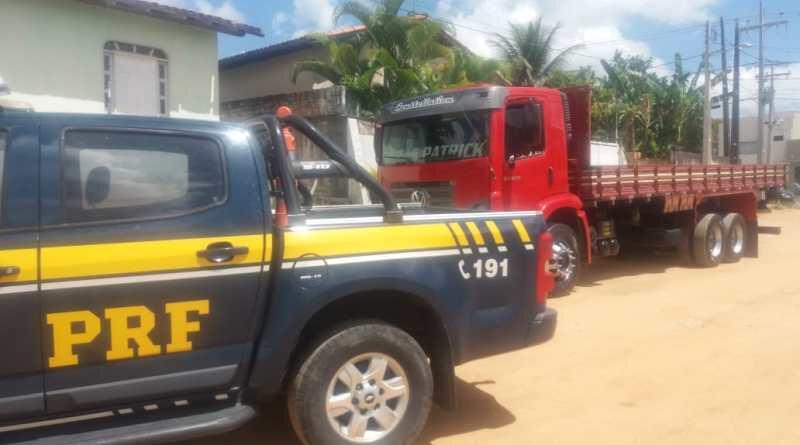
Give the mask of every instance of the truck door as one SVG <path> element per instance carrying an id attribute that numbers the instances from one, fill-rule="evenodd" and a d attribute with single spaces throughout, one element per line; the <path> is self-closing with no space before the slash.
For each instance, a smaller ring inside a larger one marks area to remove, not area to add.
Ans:
<path id="1" fill-rule="evenodd" d="M 44 411 L 42 362 L 41 355 L 40 300 L 38 288 L 38 186 L 39 164 L 38 125 L 31 118 L 19 119 L 0 116 L 0 210 L 0 358 L 0 421 L 15 418 L 36 416 Z"/>
<path id="2" fill-rule="evenodd" d="M 532 209 L 534 204 L 549 195 L 554 179 L 554 173 L 547 153 L 543 120 L 543 108 L 541 104 L 530 98 L 508 100 L 505 114 L 504 158 L 503 193 L 505 200 L 505 209 L 514 210 L 521 209 L 526 210 Z"/>
<path id="3" fill-rule="evenodd" d="M 43 222 L 41 260 L 46 401 L 48 413 L 92 408 L 112 404 L 141 410 L 144 400 L 182 398 L 157 404 L 148 401 L 147 410 L 162 409 L 199 394 L 223 400 L 241 383 L 243 364 L 252 350 L 255 304 L 262 276 L 265 253 L 265 219 L 260 200 L 256 169 L 243 132 L 235 137 L 192 129 L 179 132 L 166 128 L 108 128 L 108 118 L 75 118 L 48 121 L 42 129 L 43 195 Z M 245 138 L 245 147 L 231 148 L 232 140 Z"/>

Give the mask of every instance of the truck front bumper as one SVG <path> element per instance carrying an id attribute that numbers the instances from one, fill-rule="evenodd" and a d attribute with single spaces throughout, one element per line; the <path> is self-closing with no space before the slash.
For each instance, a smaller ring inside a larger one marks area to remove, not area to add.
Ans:
<path id="1" fill-rule="evenodd" d="M 526 345 L 531 346 L 536 345 L 547 341 L 554 337 L 557 324 L 557 312 L 553 309 L 547 308 L 543 311 L 538 313 L 530 322 L 526 339 Z"/>

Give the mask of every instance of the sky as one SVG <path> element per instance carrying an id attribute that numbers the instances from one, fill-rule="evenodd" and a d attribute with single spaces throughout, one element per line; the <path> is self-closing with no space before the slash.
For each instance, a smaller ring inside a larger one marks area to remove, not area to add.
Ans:
<path id="1" fill-rule="evenodd" d="M 612 57 L 616 50 L 653 58 L 653 65 L 660 74 L 668 75 L 673 72 L 675 52 L 680 52 L 686 70 L 696 70 L 702 58 L 705 20 L 711 20 L 714 25 L 712 50 L 720 50 L 719 19 L 724 16 L 729 65 L 732 65 L 732 50 L 734 19 L 739 18 L 741 26 L 757 24 L 758 12 L 757 0 L 405 0 L 403 12 L 420 11 L 445 24 L 468 48 L 481 55 L 494 56 L 490 42 L 494 33 L 507 33 L 509 23 L 524 23 L 541 17 L 547 25 L 561 25 L 555 48 L 563 48 L 576 44 L 584 45 L 568 61 L 572 67 L 588 65 L 600 70 L 600 59 Z M 220 35 L 219 44 L 220 58 L 280 42 L 312 32 L 323 31 L 353 24 L 352 20 L 333 21 L 333 12 L 341 0 L 155 0 L 162 3 L 193 9 L 258 26 L 263 30 L 265 37 L 239 37 Z M 765 33 L 765 56 L 769 61 L 793 63 L 775 68 L 776 73 L 789 73 L 786 78 L 776 79 L 776 108 L 780 111 L 800 111 L 800 0 L 764 0 L 767 21 L 788 21 L 788 25 L 773 27 Z M 753 66 L 757 55 L 757 33 L 752 32 L 742 35 L 742 44 L 749 47 L 742 49 L 742 114 L 755 114 L 757 89 L 756 70 Z M 711 61 L 715 69 L 721 68 L 721 54 L 714 54 Z M 370 6 L 376 0 L 361 0 Z"/>

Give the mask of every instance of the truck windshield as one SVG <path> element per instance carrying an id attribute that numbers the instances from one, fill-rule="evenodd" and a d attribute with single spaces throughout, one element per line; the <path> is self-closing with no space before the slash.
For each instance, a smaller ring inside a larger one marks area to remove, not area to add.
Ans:
<path id="1" fill-rule="evenodd" d="M 395 165 L 458 160 L 487 156 L 489 110 L 475 111 L 429 116 L 384 124 L 381 165 Z"/>

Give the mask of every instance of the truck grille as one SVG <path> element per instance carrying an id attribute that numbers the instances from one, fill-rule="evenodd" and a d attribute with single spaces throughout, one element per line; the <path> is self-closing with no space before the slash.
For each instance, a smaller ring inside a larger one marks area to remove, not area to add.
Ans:
<path id="1" fill-rule="evenodd" d="M 420 182 L 418 183 L 399 183 L 392 185 L 391 190 L 393 196 L 397 202 L 404 203 L 421 203 L 426 206 L 443 207 L 453 207 L 453 185 L 449 182 Z"/>

